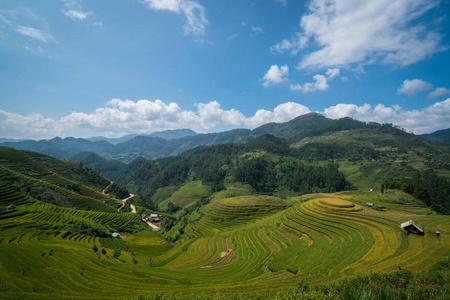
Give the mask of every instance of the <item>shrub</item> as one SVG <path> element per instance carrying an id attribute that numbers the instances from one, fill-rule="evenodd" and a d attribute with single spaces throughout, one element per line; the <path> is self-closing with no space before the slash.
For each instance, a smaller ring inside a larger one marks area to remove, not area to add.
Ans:
<path id="1" fill-rule="evenodd" d="M 113 257 L 116 258 L 118 258 L 121 254 L 121 250 L 119 249 L 115 249 L 113 253 Z"/>

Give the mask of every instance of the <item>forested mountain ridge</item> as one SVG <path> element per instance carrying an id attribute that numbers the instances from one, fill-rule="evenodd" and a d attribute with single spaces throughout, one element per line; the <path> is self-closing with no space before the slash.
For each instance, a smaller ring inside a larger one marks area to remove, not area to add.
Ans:
<path id="1" fill-rule="evenodd" d="M 328 119 L 318 113 L 309 113 L 284 123 L 272 123 L 266 124 L 252 130 L 246 129 L 237 129 L 224 132 L 203 134 L 195 134 L 190 131 L 177 131 L 160 134 L 156 133 L 149 136 L 136 136 L 122 141 L 121 139 L 115 140 L 123 142 L 113 144 L 105 140 L 100 141 L 95 139 L 91 141 L 86 139 L 64 138 L 66 139 L 56 138 L 50 140 L 11 142 L 5 142 L 0 145 L 18 149 L 35 151 L 63 159 L 67 159 L 81 152 L 93 152 L 105 158 L 129 162 L 137 157 L 142 156 L 148 159 L 153 159 L 170 156 L 174 156 L 200 145 L 212 145 L 228 143 L 242 143 L 268 133 L 291 142 L 297 142 L 306 137 L 320 136 L 326 133 L 337 132 L 344 130 L 376 130 L 387 133 L 412 139 L 416 136 L 405 132 L 400 129 L 388 124 L 366 123 L 347 118 L 336 120 Z M 177 134 L 185 137 L 169 139 L 169 137 L 176 137 Z M 417 141 L 422 140 L 418 136 Z"/>
<path id="2" fill-rule="evenodd" d="M 420 136 L 429 140 L 439 142 L 446 143 L 450 143 L 450 127 L 449 129 L 439 130 L 432 133 L 427 134 L 423 134 Z"/>

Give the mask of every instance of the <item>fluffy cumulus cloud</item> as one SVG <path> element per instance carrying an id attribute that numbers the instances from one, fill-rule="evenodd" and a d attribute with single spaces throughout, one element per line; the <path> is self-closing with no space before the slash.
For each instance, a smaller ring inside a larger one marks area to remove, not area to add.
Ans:
<path id="1" fill-rule="evenodd" d="M 310 112 L 308 108 L 298 103 L 289 102 L 276 106 L 273 111 L 259 110 L 253 116 L 247 117 L 236 109 L 224 110 L 216 100 L 208 103 L 200 103 L 196 105 L 198 111 L 183 110 L 175 103 L 167 104 L 160 100 L 151 101 L 147 100 L 140 100 L 136 102 L 129 100 L 112 99 L 103 107 L 97 109 L 91 114 L 75 112 L 58 120 L 44 117 L 38 114 L 24 116 L 0 110 L 0 136 L 10 138 L 50 138 L 56 136 L 78 136 L 87 137 L 97 135 L 103 135 L 111 137 L 118 137 L 130 133 L 144 134 L 163 130 L 188 128 L 200 132 L 205 132 L 223 127 L 242 127 L 253 128 L 269 122 L 284 122 L 303 114 Z"/>
<path id="2" fill-rule="evenodd" d="M 272 65 L 263 78 L 263 84 L 266 88 L 267 87 L 271 84 L 277 84 L 287 80 L 287 78 L 283 76 L 287 76 L 289 72 L 289 67 L 286 65 L 279 67 L 277 66 L 279 65 Z"/>
<path id="3" fill-rule="evenodd" d="M 410 80 L 404 80 L 403 84 L 397 90 L 398 94 L 403 94 L 409 96 L 411 96 L 424 91 L 431 89 L 433 86 L 431 83 L 424 81 L 420 79 L 414 79 Z"/>
<path id="4" fill-rule="evenodd" d="M 314 82 L 306 83 L 302 85 L 300 84 L 292 84 L 290 88 L 294 91 L 302 91 L 305 93 L 317 91 L 321 91 L 325 90 L 329 88 L 328 81 L 340 75 L 340 70 L 336 68 L 332 68 L 334 69 L 328 69 L 326 73 L 327 76 L 326 76 L 319 74 L 314 75 L 313 78 Z"/>
<path id="5" fill-rule="evenodd" d="M 131 133 L 149 133 L 162 130 L 188 128 L 200 132 L 209 131 L 222 126 L 253 128 L 271 122 L 285 122 L 299 116 L 310 112 L 309 108 L 298 103 L 290 102 L 280 104 L 271 111 L 260 109 L 253 116 L 247 117 L 237 110 L 224 110 L 217 101 L 197 104 L 197 111 L 183 110 L 175 103 L 167 104 L 160 100 L 151 101 L 147 100 L 134 101 L 128 100 L 113 99 L 104 107 L 96 109 L 92 114 L 76 112 L 57 120 L 46 118 L 38 114 L 24 116 L 0 110 L 0 136 L 8 138 L 50 138 L 56 136 L 82 136 L 103 135 L 111 137 L 116 137 Z M 450 98 L 419 110 L 405 110 L 398 106 L 389 107 L 379 104 L 374 107 L 367 103 L 361 106 L 353 104 L 339 104 L 326 108 L 323 113 L 326 117 L 336 119 L 344 117 L 349 117 L 368 122 L 392 123 L 418 134 L 430 132 L 441 129 L 450 127 Z"/>
<path id="6" fill-rule="evenodd" d="M 111 137 L 117 137 L 132 133 L 144 134 L 162 130 L 187 128 L 200 132 L 209 132 L 219 128 L 234 128 L 239 127 L 254 128 L 270 122 L 286 122 L 296 117 L 311 112 L 309 108 L 299 103 L 289 102 L 277 105 L 272 111 L 261 109 L 256 111 L 253 116 L 246 116 L 236 109 L 224 110 L 217 101 L 197 104 L 197 110 L 183 110 L 175 103 L 165 103 L 160 100 L 151 101 L 147 100 L 140 100 L 136 102 L 129 100 L 112 99 L 103 107 L 97 109 L 91 114 L 76 112 L 57 120 L 36 114 L 25 116 L 0 110 L 0 137 L 7 138 L 29 138 L 34 139 L 72 136 L 79 137 L 86 137 L 100 135 Z M 405 110 L 398 106 L 389 107 L 379 104 L 373 107 L 369 104 L 360 106 L 353 104 L 339 104 L 326 108 L 323 113 L 326 117 L 335 119 L 345 117 L 349 117 L 368 122 L 392 123 L 418 134 L 430 132 L 450 127 L 450 97 L 447 100 L 433 104 L 420 110 Z"/>
<path id="7" fill-rule="evenodd" d="M 334 66 L 364 65 L 376 62 L 390 65 L 403 66 L 411 64 L 421 60 L 432 54 L 445 49 L 441 44 L 442 34 L 429 29 L 424 22 L 417 22 L 418 18 L 434 8 L 440 3 L 436 0 L 427 1 L 385 0 L 369 1 L 351 0 L 312 0 L 308 7 L 309 12 L 301 18 L 300 23 L 301 31 L 288 40 L 283 41 L 272 47 L 273 51 L 281 52 L 286 51 L 297 52 L 305 47 L 306 41 L 310 41 L 310 46 L 317 46 L 316 50 L 305 55 L 299 63 L 299 68 L 320 68 Z"/>
<path id="8" fill-rule="evenodd" d="M 253 117 L 250 117 L 245 120 L 244 123 L 247 127 L 253 128 L 267 123 L 274 122 L 280 123 L 281 122 L 285 122 L 294 118 L 298 116 L 306 114 L 310 112 L 309 108 L 303 105 L 296 103 L 292 102 L 289 102 L 278 105 L 273 111 L 269 111 L 261 109 L 257 111 Z"/>
<path id="9" fill-rule="evenodd" d="M 198 3 L 194 1 L 184 0 L 140 0 L 144 5 L 151 9 L 158 10 L 166 10 L 171 11 L 178 14 L 182 13 L 185 17 L 186 21 L 184 25 L 184 31 L 185 35 L 190 35 L 201 36 L 205 34 L 206 27 L 209 22 L 206 18 L 206 10 L 203 6 Z"/>
<path id="10" fill-rule="evenodd" d="M 442 87 L 438 88 L 436 88 L 433 92 L 429 93 L 428 96 L 429 99 L 433 99 L 446 95 L 450 94 L 450 90 L 446 88 Z"/>
<path id="11" fill-rule="evenodd" d="M 361 106 L 353 104 L 338 104 L 325 109 L 324 114 L 326 117 L 336 119 L 344 117 L 349 117 L 367 122 L 392 123 L 413 132 L 417 134 L 427 133 L 450 127 L 450 97 L 444 101 L 433 104 L 420 110 L 405 110 L 398 106 L 389 107 L 379 104 L 373 107 L 369 104 L 365 104 Z"/>

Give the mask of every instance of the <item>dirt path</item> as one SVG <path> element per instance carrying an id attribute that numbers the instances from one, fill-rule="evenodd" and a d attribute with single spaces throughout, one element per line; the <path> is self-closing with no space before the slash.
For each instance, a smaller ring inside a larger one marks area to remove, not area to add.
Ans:
<path id="1" fill-rule="evenodd" d="M 148 225 L 154 229 L 155 229 L 159 230 L 160 228 L 154 224 L 144 219 L 141 219 L 148 224 Z"/>
<path id="2" fill-rule="evenodd" d="M 121 208 L 120 206 L 117 211 L 119 212 L 125 205 L 125 202 L 136 195 L 132 194 L 130 194 L 130 196 L 126 198 L 121 200 L 122 202 Z M 136 210 L 134 205 L 132 204 L 130 204 L 131 210 L 132 213 L 136 213 Z"/>
<path id="3" fill-rule="evenodd" d="M 113 181 L 110 181 L 109 185 L 105 187 L 102 191 L 102 194 L 106 194 L 106 190 L 113 184 Z"/>

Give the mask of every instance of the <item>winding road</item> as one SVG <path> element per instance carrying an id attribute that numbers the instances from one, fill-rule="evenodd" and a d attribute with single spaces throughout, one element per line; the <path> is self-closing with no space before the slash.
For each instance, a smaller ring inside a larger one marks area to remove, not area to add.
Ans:
<path id="1" fill-rule="evenodd" d="M 125 202 L 136 195 L 132 194 L 130 194 L 130 196 L 126 198 L 121 200 L 122 201 L 122 205 L 119 207 L 117 211 L 120 212 L 121 209 L 125 206 Z M 145 222 L 151 227 L 154 229 L 159 230 L 160 228 L 154 224 L 144 219 L 141 219 Z M 136 209 L 135 205 L 131 204 L 130 205 L 131 213 L 136 213 Z M 102 194 L 106 194 L 105 192 L 113 183 L 113 181 L 111 181 L 109 185 L 102 190 Z"/>
<path id="2" fill-rule="evenodd" d="M 136 195 L 132 194 L 130 194 L 130 196 L 126 198 L 121 200 L 122 202 L 122 203 L 121 207 L 118 208 L 118 212 L 125 206 L 125 202 Z M 131 210 L 132 213 L 136 213 L 136 209 L 134 205 L 132 204 L 130 204 Z"/>
<path id="3" fill-rule="evenodd" d="M 105 187 L 102 191 L 102 194 L 106 194 L 106 190 L 113 184 L 113 181 L 110 181 L 109 185 Z"/>

